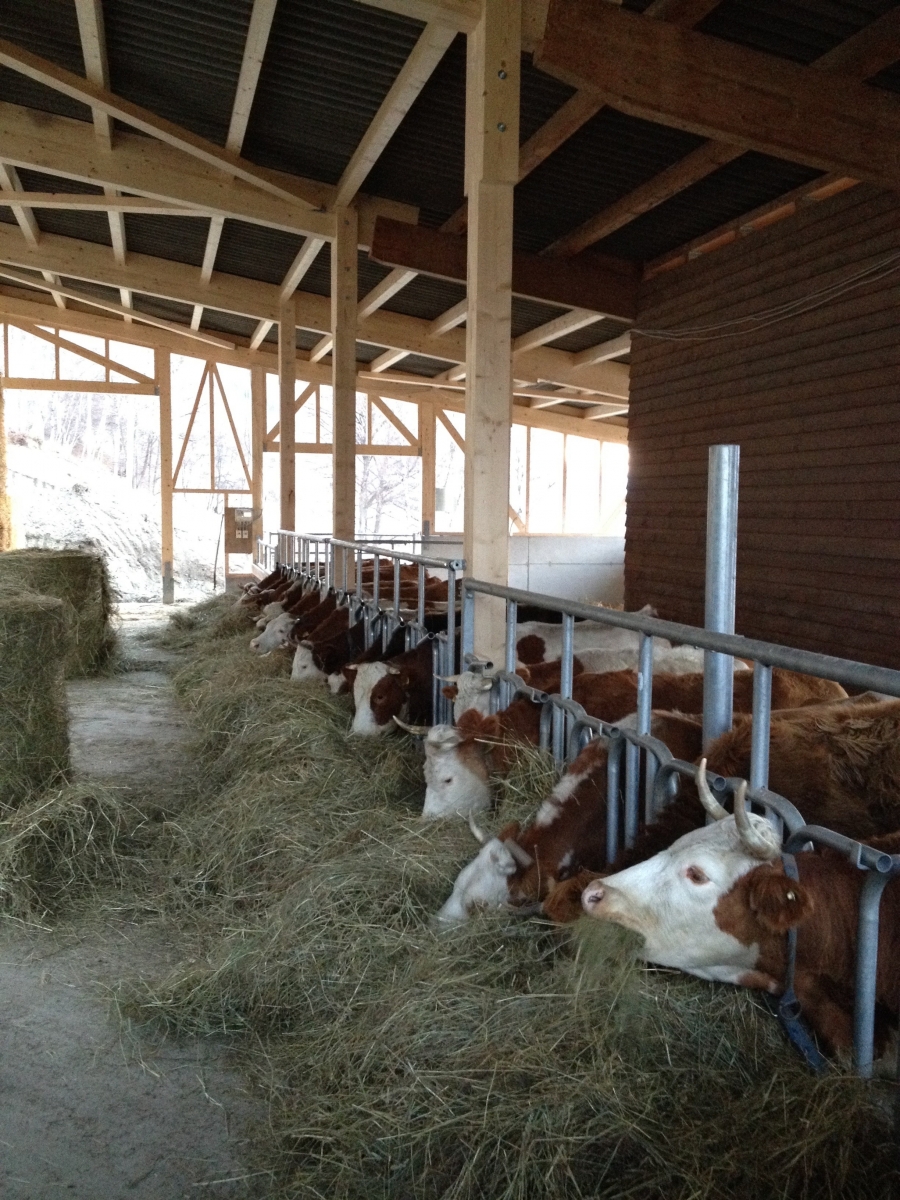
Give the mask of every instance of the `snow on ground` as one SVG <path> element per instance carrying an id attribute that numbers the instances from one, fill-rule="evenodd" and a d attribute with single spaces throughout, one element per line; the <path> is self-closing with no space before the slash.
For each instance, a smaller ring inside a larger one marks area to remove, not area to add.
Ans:
<path id="1" fill-rule="evenodd" d="M 24 445 L 8 443 L 9 492 L 12 500 L 14 534 L 17 546 L 56 548 L 87 545 L 106 551 L 113 584 L 124 601 L 150 601 L 160 599 L 160 496 L 132 488 L 126 480 L 111 473 L 95 460 L 82 460 L 54 450 L 52 444 Z M 175 497 L 175 558 L 176 598 L 198 598 L 212 591 L 213 563 L 221 527 L 221 516 L 210 509 L 206 496 Z M 219 547 L 217 585 L 222 588 L 222 555 Z"/>

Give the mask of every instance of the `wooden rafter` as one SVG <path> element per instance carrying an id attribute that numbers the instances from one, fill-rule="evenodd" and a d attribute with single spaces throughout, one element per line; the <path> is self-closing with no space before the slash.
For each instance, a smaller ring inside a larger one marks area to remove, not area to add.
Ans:
<path id="1" fill-rule="evenodd" d="M 419 440 L 390 408 L 381 397 L 369 392 L 368 394 L 370 402 L 389 422 L 400 434 L 410 446 L 418 446 Z"/>
<path id="2" fill-rule="evenodd" d="M 226 141 L 226 149 L 235 154 L 240 154 L 249 119 L 274 15 L 277 0 L 254 0 L 244 50 Z M 205 284 L 211 278 L 224 226 L 224 217 L 211 217 L 201 270 L 201 279 Z M 195 304 L 190 327 L 198 329 L 202 318 L 203 306 Z"/>
<path id="3" fill-rule="evenodd" d="M 602 319 L 600 315 L 594 312 L 581 309 L 573 309 L 519 336 L 513 341 L 512 348 L 514 355 L 546 344 L 566 335 L 588 326 Z"/>
<path id="4" fill-rule="evenodd" d="M 895 96 L 833 74 L 824 88 L 817 71 L 764 53 L 586 0 L 553 1 L 537 65 L 575 86 L 602 86 L 617 107 L 632 115 L 828 171 L 838 171 L 894 188 L 900 187 L 900 103 Z"/>
<path id="5" fill-rule="evenodd" d="M 60 349 L 64 349 L 93 363 L 104 367 L 107 371 L 125 375 L 132 382 L 153 387 L 155 383 L 154 379 L 106 355 L 102 355 L 62 336 L 58 331 L 54 332 L 34 326 L 7 320 L 8 324 L 14 325 L 23 331 Z"/>

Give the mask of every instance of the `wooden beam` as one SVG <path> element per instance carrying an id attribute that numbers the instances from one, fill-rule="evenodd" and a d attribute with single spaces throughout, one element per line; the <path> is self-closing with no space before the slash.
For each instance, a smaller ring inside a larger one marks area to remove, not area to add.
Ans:
<path id="1" fill-rule="evenodd" d="M 355 536 L 356 510 L 355 482 L 356 406 L 356 357 L 358 285 L 357 272 L 357 216 L 354 207 L 350 206 L 335 209 L 336 235 L 332 245 L 331 272 L 331 315 L 334 452 L 333 457 L 333 531 L 334 537 L 352 540 Z"/>
<path id="2" fill-rule="evenodd" d="M 240 153 L 249 120 L 274 16 L 277 0 L 254 0 L 244 50 L 225 147 L 234 153 Z"/>
<path id="3" fill-rule="evenodd" d="M 644 15 L 687 27 L 695 26 L 719 5 L 720 0 L 653 0 L 644 11 Z"/>
<path id="4" fill-rule="evenodd" d="M 194 207 L 163 201 L 130 196 L 29 192 L 16 193 L 15 203 L 17 207 L 57 210 L 90 211 L 144 215 L 203 216 Z"/>
<path id="5" fill-rule="evenodd" d="M 263 445 L 266 433 L 266 377 L 264 369 L 260 366 L 252 366 L 251 371 L 251 505 L 253 510 L 252 539 L 251 550 L 255 551 L 256 539 L 263 535 L 263 504 L 264 500 L 263 479 Z"/>
<path id="6" fill-rule="evenodd" d="M 284 436 L 280 436 L 280 528 L 286 530 L 296 530 L 296 467 L 294 450 L 295 430 L 296 349 L 295 342 L 296 319 L 293 299 L 283 303 L 279 322 L 278 363 L 280 397 L 279 418 L 281 431 Z"/>
<path id="7" fill-rule="evenodd" d="M 521 335 L 512 342 L 512 349 L 514 355 L 546 344 L 599 321 L 603 318 L 596 313 L 581 309 L 574 309 L 568 313 L 565 313 Z"/>
<path id="8" fill-rule="evenodd" d="M 566 256 L 578 253 L 742 155 L 745 147 L 717 141 L 710 141 L 604 209 L 598 214 L 548 247 L 544 253 Z M 900 59 L 900 9 L 893 9 L 815 61 L 812 66 L 819 70 L 842 72 L 860 81 Z M 694 16 L 694 3 L 705 8 L 705 0 L 658 0 L 646 9 L 644 16 L 663 16 L 670 21 L 677 19 L 668 13 L 676 13 L 680 22 L 688 26 L 696 22 L 687 18 Z"/>
<path id="9" fill-rule="evenodd" d="M 523 144 L 520 150 L 518 178 L 520 182 L 541 164 L 604 106 L 604 97 L 592 89 L 581 89 L 562 105 L 560 109 Z"/>
<path id="10" fill-rule="evenodd" d="M 117 131 L 115 149 L 110 151 L 101 144 L 85 122 L 41 112 L 0 101 L 0 127 L 3 131 L 2 158 L 14 165 L 96 185 L 105 186 L 194 207 L 201 216 L 220 215 L 301 235 L 330 239 L 333 235 L 333 216 L 325 210 L 335 194 L 333 186 L 267 169 L 266 174 L 279 182 L 279 191 L 291 195 L 290 199 L 265 192 L 164 143 L 126 131 Z M 367 247 L 376 215 L 414 222 L 417 218 L 416 207 L 361 194 L 357 199 L 362 244 Z"/>
<path id="11" fill-rule="evenodd" d="M 130 382 L 108 382 L 76 379 L 20 377 L 4 377 L 4 385 L 7 389 L 37 391 L 72 391 L 88 393 L 135 395 L 156 395 L 156 385 Z"/>
<path id="12" fill-rule="evenodd" d="M 109 75 L 107 59 L 102 6 L 100 0 L 75 0 L 75 5 L 86 75 L 89 80 L 103 88 L 109 88 Z M 96 134 L 109 149 L 112 144 L 112 122 L 108 113 L 99 108 L 93 108 L 93 121 Z"/>
<path id="13" fill-rule="evenodd" d="M 469 229 L 467 238 L 449 238 L 466 250 L 468 309 L 466 332 L 466 421 L 464 553 L 469 575 L 505 586 L 508 581 L 509 531 L 510 422 L 512 406 L 511 336 L 512 298 L 517 279 L 513 250 L 513 191 L 518 178 L 521 35 L 521 0 L 497 0 L 483 7 L 482 19 L 467 43 L 465 174 Z M 498 662 L 505 642 L 504 606 L 490 598 L 476 596 L 474 621 L 477 652 Z"/>
<path id="14" fill-rule="evenodd" d="M 514 294 L 535 300 L 588 309 L 597 313 L 627 320 L 635 318 L 637 301 L 637 280 L 634 265 L 623 260 L 605 259 L 558 264 L 544 257 L 517 252 L 513 254 L 512 285 Z M 409 268 L 427 274 L 457 282 L 466 282 L 466 238 L 419 226 L 412 226 L 380 217 L 375 224 L 370 257 L 386 265 Z"/>
<path id="15" fill-rule="evenodd" d="M 355 457 L 362 454 L 378 456 L 419 457 L 419 451 L 418 446 L 379 444 L 357 444 L 353 447 L 354 463 L 355 468 Z M 294 443 L 294 454 L 322 454 L 333 455 L 334 448 L 332 443 L 318 442 L 314 443 Z M 280 451 L 280 442 L 271 442 L 267 440 L 264 445 L 265 452 Z"/>
<path id="16" fill-rule="evenodd" d="M 843 172 L 893 188 L 900 188 L 900 102 L 894 95 L 833 75 L 825 88 L 817 71 L 737 45 L 586 0 L 553 0 L 537 65 L 574 86 L 601 86 L 617 108 L 636 116 L 825 170 Z"/>
<path id="17" fill-rule="evenodd" d="M 7 279 L 25 286 L 37 288 L 51 292 L 58 292 L 61 296 L 111 312 L 130 317 L 136 321 L 178 333 L 187 338 L 224 349 L 233 349 L 233 344 L 208 334 L 194 331 L 169 321 L 142 313 L 134 313 L 122 305 L 81 292 L 58 282 L 52 284 L 42 283 L 34 278 L 0 264 L 0 277 Z"/>
<path id="18" fill-rule="evenodd" d="M 368 394 L 372 404 L 405 439 L 408 445 L 418 446 L 419 440 L 390 408 L 385 403 L 383 399 L 370 392 Z"/>
<path id="19" fill-rule="evenodd" d="M 429 336 L 438 337 L 448 332 L 452 329 L 465 322 L 467 316 L 468 300 L 464 298 L 431 322 L 429 329 Z"/>
<path id="20" fill-rule="evenodd" d="M 62 336 L 40 328 L 14 322 L 9 322 L 30 335 L 78 356 L 97 365 L 103 366 L 107 371 L 125 375 L 132 382 L 155 387 L 155 380 L 146 375 L 107 356 L 102 355 Z M 114 381 L 107 381 L 107 387 L 112 382 L 114 387 Z"/>
<path id="21" fill-rule="evenodd" d="M 743 147 L 712 141 L 705 144 L 610 205 L 575 229 L 548 246 L 544 253 L 564 257 L 577 254 L 634 220 L 745 153 Z"/>
<path id="22" fill-rule="evenodd" d="M 351 202 L 398 127 L 441 60 L 457 33 L 456 29 L 440 21 L 430 21 L 422 32 L 417 42 L 397 76 L 346 167 L 337 186 L 334 202 L 335 208 Z"/>
<path id="23" fill-rule="evenodd" d="M 449 25 L 459 32 L 470 32 L 477 24 L 480 14 L 480 0 L 360 0 L 367 6 L 401 14 L 423 22 L 439 21 Z"/>
<path id="24" fill-rule="evenodd" d="M 435 527 L 436 452 L 435 405 L 423 401 L 418 408 L 418 421 L 419 441 L 422 463 L 422 476 L 421 480 L 422 492 L 421 502 L 422 514 L 422 532 L 434 533 Z"/>
<path id="25" fill-rule="evenodd" d="M 631 347 L 631 335 L 629 331 L 605 342 L 585 349 L 575 355 L 575 367 L 593 365 L 611 360 L 630 353 Z"/>
<path id="26" fill-rule="evenodd" d="M 360 321 L 364 320 L 381 307 L 409 283 L 416 278 L 417 272 L 403 269 L 394 269 L 359 302 L 357 316 Z"/>
<path id="27" fill-rule="evenodd" d="M 387 350 L 382 354 L 375 358 L 369 365 L 371 372 L 376 374 L 384 372 L 395 365 L 408 355 L 406 352 L 401 350 Z"/>
<path id="28" fill-rule="evenodd" d="M 170 351 L 158 349 L 155 353 L 155 370 L 159 393 L 161 500 L 161 552 L 162 600 L 167 604 L 174 602 L 174 539 L 173 516 L 173 489 L 174 485 L 173 462 Z"/>

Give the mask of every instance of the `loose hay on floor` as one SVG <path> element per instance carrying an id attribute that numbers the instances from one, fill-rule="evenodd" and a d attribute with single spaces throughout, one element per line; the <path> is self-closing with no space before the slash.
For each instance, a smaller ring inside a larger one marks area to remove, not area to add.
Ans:
<path id="1" fill-rule="evenodd" d="M 81 549 L 21 549 L 0 554 L 0 584 L 54 597 L 67 604 L 70 616 L 70 640 L 66 660 L 66 677 L 91 675 L 110 669 L 114 662 L 116 642 L 113 620 L 114 599 L 104 555 Z"/>
<path id="2" fill-rule="evenodd" d="M 430 920 L 476 847 L 462 822 L 419 822 L 422 793 L 419 752 L 405 739 L 348 739 L 349 708 L 339 697 L 277 679 L 242 680 L 238 647 L 189 666 L 183 688 L 197 725 L 204 784 L 173 830 L 166 905 L 180 923 L 193 916 L 196 953 L 166 978 L 122 991 L 126 1011 L 161 1021 L 170 1031 L 227 1032 L 240 1039 L 249 1066 L 271 1099 L 274 1144 L 259 1147 L 260 1167 L 278 1170 L 278 1195 L 365 1200 L 620 1200 L 771 1200 L 887 1200 L 898 1182 L 889 1132 L 867 1086 L 837 1070 L 821 1081 L 808 1074 L 751 993 L 641 967 L 624 932 L 592 922 L 574 931 L 492 915 L 455 930 L 435 931 Z M 483 822 L 491 830 L 535 808 L 553 777 L 544 758 L 526 751 L 500 792 L 500 811 Z"/>
<path id="3" fill-rule="evenodd" d="M 236 607 L 238 596 L 233 593 L 221 592 L 188 608 L 172 612 L 166 627 L 148 638 L 151 643 L 162 648 L 177 650 L 190 650 L 197 646 L 240 632 L 246 632 L 248 642 L 257 633 L 254 623 L 258 615 L 254 610 Z"/>
<path id="4" fill-rule="evenodd" d="M 110 790 L 86 784 L 71 784 L 35 795 L 15 809 L 0 810 L 0 913 L 30 922 L 42 922 L 60 910 L 94 895 L 98 888 L 121 883 L 127 872 L 134 873 L 135 852 L 141 842 L 145 824 L 143 814 Z"/>
<path id="5" fill-rule="evenodd" d="M 0 584 L 0 765 L 0 809 L 20 803 L 33 792 L 62 780 L 69 770 L 68 718 L 63 671 L 69 636 L 66 606 L 60 600 Z"/>

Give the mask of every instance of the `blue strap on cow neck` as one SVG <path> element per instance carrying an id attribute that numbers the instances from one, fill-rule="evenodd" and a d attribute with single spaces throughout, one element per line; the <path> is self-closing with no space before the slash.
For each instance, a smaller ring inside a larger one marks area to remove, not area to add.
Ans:
<path id="1" fill-rule="evenodd" d="M 801 1017 L 801 1007 L 794 988 L 797 936 L 796 927 L 791 927 L 787 934 L 787 955 L 784 992 L 777 999 L 769 997 L 769 1001 L 786 1035 L 811 1069 L 820 1074 L 827 1070 L 829 1065 L 827 1059 L 820 1052 Z M 799 876 L 794 855 L 783 853 L 782 858 L 785 876 L 799 883 Z"/>

